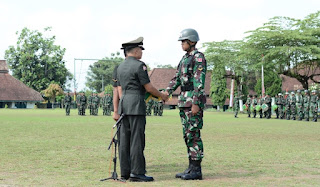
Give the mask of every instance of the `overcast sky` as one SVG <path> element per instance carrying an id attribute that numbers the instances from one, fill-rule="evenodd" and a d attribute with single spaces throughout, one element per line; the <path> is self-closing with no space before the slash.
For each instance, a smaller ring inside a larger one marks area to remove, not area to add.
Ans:
<path id="1" fill-rule="evenodd" d="M 241 40 L 245 36 L 244 32 L 255 29 L 275 16 L 286 16 L 301 19 L 310 14 L 320 10 L 320 0 L 163 0 L 159 1 L 153 0 L 59 0 L 52 1 L 43 0 L 0 0 L 0 59 L 4 59 L 5 50 L 11 45 L 16 45 L 17 38 L 16 31 L 20 31 L 25 27 L 42 32 L 45 27 L 52 27 L 51 34 L 56 36 L 56 43 L 66 49 L 65 59 L 67 68 L 74 74 L 74 58 L 90 58 L 101 59 L 120 50 L 122 43 L 133 40 L 140 36 L 144 36 L 144 44 L 145 50 L 141 59 L 153 68 L 160 64 L 169 64 L 176 66 L 184 53 L 181 49 L 181 44 L 177 41 L 180 31 L 186 28 L 193 28 L 198 31 L 200 38 L 199 47 L 205 42 L 228 40 Z M 85 75 L 88 65 L 94 62 L 87 62 L 76 61 L 76 78 L 79 83 L 79 90 L 84 87 Z"/>

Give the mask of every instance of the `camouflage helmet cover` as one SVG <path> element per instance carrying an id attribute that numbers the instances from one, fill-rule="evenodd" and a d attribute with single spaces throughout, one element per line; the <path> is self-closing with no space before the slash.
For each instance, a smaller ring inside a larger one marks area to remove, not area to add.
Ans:
<path id="1" fill-rule="evenodd" d="M 188 29 L 184 29 L 184 30 L 180 32 L 180 35 L 178 41 L 186 40 L 190 40 L 192 42 L 198 42 L 199 40 L 199 36 L 196 30 L 189 28 Z"/>

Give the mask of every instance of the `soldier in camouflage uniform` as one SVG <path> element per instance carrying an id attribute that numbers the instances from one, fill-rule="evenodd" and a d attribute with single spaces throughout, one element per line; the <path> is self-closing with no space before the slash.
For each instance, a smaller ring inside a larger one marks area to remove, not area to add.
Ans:
<path id="1" fill-rule="evenodd" d="M 275 95 L 275 103 L 277 106 L 277 108 L 275 110 L 276 115 L 276 119 L 279 119 L 280 113 L 279 112 L 279 108 L 280 98 L 279 94 L 277 95 Z"/>
<path id="2" fill-rule="evenodd" d="M 76 97 L 76 103 L 78 111 L 78 115 L 81 115 L 80 108 L 80 99 L 81 95 L 79 92 Z"/>
<path id="3" fill-rule="evenodd" d="M 170 82 L 167 91 L 171 94 L 181 85 L 181 92 L 178 98 L 178 105 L 180 112 L 180 116 L 183 128 L 183 135 L 187 148 L 189 160 L 189 166 L 184 172 L 176 174 L 176 177 L 186 180 L 195 179 L 202 179 L 201 164 L 203 156 L 203 144 L 200 133 L 200 129 L 202 129 L 203 123 L 203 111 L 206 102 L 205 85 L 205 81 L 207 66 L 206 60 L 203 54 L 196 49 L 196 43 L 200 40 L 197 31 L 193 29 L 186 29 L 181 32 L 179 39 L 182 43 L 182 49 L 187 52 L 182 58 L 177 68 L 175 75 Z"/>
<path id="4" fill-rule="evenodd" d="M 90 113 L 91 116 L 92 114 L 92 103 L 93 93 L 90 95 L 89 96 L 87 100 L 88 100 L 88 106 Z"/>
<path id="5" fill-rule="evenodd" d="M 316 90 L 312 90 L 312 94 L 310 98 L 310 117 L 314 119 L 311 121 L 316 122 L 317 122 L 318 112 L 318 101 L 319 99 L 316 93 Z"/>
<path id="6" fill-rule="evenodd" d="M 239 97 L 237 96 L 235 97 L 234 98 L 233 104 L 234 116 L 235 118 L 239 118 L 237 117 L 239 110 L 240 106 L 239 105 Z"/>
<path id="7" fill-rule="evenodd" d="M 68 92 L 64 99 L 65 102 L 66 114 L 68 117 L 70 115 L 70 111 L 71 103 L 72 99 L 69 92 Z"/>
<path id="8" fill-rule="evenodd" d="M 85 112 L 87 103 L 87 99 L 84 93 L 85 92 L 81 92 L 80 101 L 80 115 L 81 115 L 85 116 Z"/>
<path id="9" fill-rule="evenodd" d="M 285 95 L 285 115 L 287 120 L 290 120 L 291 111 L 290 108 L 290 97 L 288 92 L 286 92 Z"/>
<path id="10" fill-rule="evenodd" d="M 290 102 L 290 112 L 291 118 L 292 120 L 296 120 L 296 97 L 294 92 L 291 92 L 291 95 L 289 100 Z"/>
<path id="11" fill-rule="evenodd" d="M 93 111 L 93 115 L 97 116 L 98 114 L 99 103 L 100 104 L 99 102 L 100 100 L 98 96 L 97 97 L 97 93 L 94 93 L 92 100 Z"/>
<path id="12" fill-rule="evenodd" d="M 297 109 L 297 113 L 299 117 L 299 121 L 300 121 L 304 118 L 303 113 L 303 98 L 301 94 L 301 90 L 297 90 L 296 101 Z"/>
<path id="13" fill-rule="evenodd" d="M 105 98 L 106 108 L 106 115 L 110 116 L 111 114 L 112 99 L 113 99 L 111 95 L 111 94 L 108 93 Z"/>
<path id="14" fill-rule="evenodd" d="M 250 109 L 251 101 L 252 96 L 250 95 L 248 95 L 247 99 L 245 104 L 247 105 L 247 111 L 248 117 L 251 117 L 251 113 Z"/>
<path id="15" fill-rule="evenodd" d="M 276 103 L 278 107 L 277 110 L 278 110 L 279 118 L 282 119 L 284 118 L 284 113 L 283 109 L 285 100 L 284 99 L 281 92 L 280 94 L 279 92 L 278 97 L 278 98 L 276 102 Z"/>
<path id="16" fill-rule="evenodd" d="M 163 114 L 163 105 L 164 105 L 162 100 L 161 99 L 158 103 L 158 116 L 162 116 Z"/>
<path id="17" fill-rule="evenodd" d="M 260 105 L 261 107 L 264 103 L 264 97 L 260 95 L 260 98 L 258 102 Z M 262 108 L 260 108 L 259 113 L 260 118 L 263 118 L 263 113 Z"/>
<path id="18" fill-rule="evenodd" d="M 272 118 L 271 117 L 271 108 L 272 110 L 271 105 L 271 101 L 272 103 L 271 97 L 267 94 L 264 101 L 266 105 L 267 104 L 268 105 L 268 109 L 265 113 L 265 117 L 268 119 Z"/>
<path id="19" fill-rule="evenodd" d="M 308 90 L 306 90 L 304 91 L 303 104 L 303 109 L 304 113 L 303 114 L 306 121 L 309 121 L 309 117 L 310 101 L 310 96 Z"/>
<path id="20" fill-rule="evenodd" d="M 146 110 L 146 115 L 149 116 L 151 115 L 152 111 L 153 103 L 154 103 L 153 99 L 149 99 L 148 103 L 147 101 Z"/>
<path id="21" fill-rule="evenodd" d="M 158 101 L 154 101 L 153 107 L 154 111 L 154 116 L 157 116 L 158 114 Z"/>
<path id="22" fill-rule="evenodd" d="M 249 106 L 253 108 L 253 118 L 256 118 L 256 115 L 257 113 L 255 108 L 258 103 L 256 96 L 257 95 L 253 95 L 253 97 L 251 101 L 251 106 Z"/>

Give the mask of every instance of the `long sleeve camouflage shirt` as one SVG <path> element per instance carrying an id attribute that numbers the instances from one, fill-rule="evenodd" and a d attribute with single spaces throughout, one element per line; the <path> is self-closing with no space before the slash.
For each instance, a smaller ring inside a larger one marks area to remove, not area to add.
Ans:
<path id="1" fill-rule="evenodd" d="M 193 103 L 203 109 L 206 102 L 205 87 L 205 81 L 207 66 L 204 54 L 195 49 L 194 51 L 185 54 L 182 58 L 179 64 L 175 75 L 170 82 L 167 88 L 167 90 L 171 95 L 180 85 L 182 89 L 184 87 L 192 88 L 193 89 L 182 90 L 178 98 L 178 107 L 191 107 Z"/>

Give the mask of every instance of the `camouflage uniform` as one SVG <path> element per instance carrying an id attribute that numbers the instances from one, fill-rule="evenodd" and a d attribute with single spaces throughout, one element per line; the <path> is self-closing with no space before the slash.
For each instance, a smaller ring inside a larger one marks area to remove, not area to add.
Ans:
<path id="1" fill-rule="evenodd" d="M 81 115 L 80 104 L 80 99 L 81 95 L 79 93 L 76 97 L 76 102 L 78 111 L 78 115 Z"/>
<path id="2" fill-rule="evenodd" d="M 105 99 L 106 109 L 106 115 L 110 116 L 111 114 L 112 99 L 113 99 L 111 95 L 109 94 L 108 93 Z"/>
<path id="3" fill-rule="evenodd" d="M 95 94 L 93 98 L 92 99 L 93 113 L 93 115 L 98 115 L 98 111 L 100 98 Z"/>
<path id="4" fill-rule="evenodd" d="M 304 114 L 303 114 L 306 121 L 309 121 L 309 117 L 310 101 L 310 96 L 308 92 L 308 90 L 305 90 L 304 92 L 305 94 L 303 98 L 303 106 Z"/>
<path id="5" fill-rule="evenodd" d="M 268 105 L 268 109 L 265 113 L 265 117 L 268 119 L 272 118 L 271 117 L 271 99 L 269 95 L 268 94 L 265 98 L 264 102 L 266 102 L 264 103 Z"/>
<path id="6" fill-rule="evenodd" d="M 286 119 L 289 120 L 290 120 L 291 111 L 290 110 L 290 95 L 289 97 L 288 93 L 286 93 L 285 104 L 285 111 Z"/>
<path id="7" fill-rule="evenodd" d="M 248 106 L 247 111 L 248 117 L 250 117 L 251 113 L 250 109 L 251 101 L 251 96 L 249 96 L 248 95 L 247 100 L 245 104 Z"/>
<path id="8" fill-rule="evenodd" d="M 278 105 L 278 110 L 279 118 L 282 119 L 284 118 L 284 113 L 283 109 L 285 101 L 285 100 L 282 95 L 283 94 L 279 93 L 278 100 L 276 101 L 277 107 Z"/>
<path id="9" fill-rule="evenodd" d="M 148 103 L 147 101 L 146 110 L 146 115 L 149 116 L 151 115 L 152 111 L 153 104 L 153 100 L 151 99 L 149 99 Z"/>
<path id="10" fill-rule="evenodd" d="M 264 98 L 260 96 L 260 100 L 257 102 L 262 106 L 264 103 Z M 259 111 L 260 118 L 263 118 L 263 112 L 261 108 Z"/>
<path id="11" fill-rule="evenodd" d="M 294 92 L 290 93 L 292 94 L 289 100 L 290 102 L 290 112 L 291 112 L 290 114 L 292 119 L 295 120 L 296 118 L 296 98 L 294 94 Z"/>
<path id="12" fill-rule="evenodd" d="M 234 115 L 235 118 L 239 118 L 237 117 L 239 110 L 239 97 L 234 97 L 233 105 Z"/>
<path id="13" fill-rule="evenodd" d="M 87 99 L 85 95 L 83 93 L 80 98 L 80 115 L 85 115 L 86 106 L 87 102 Z"/>
<path id="14" fill-rule="evenodd" d="M 318 112 L 318 101 L 319 99 L 317 95 L 316 96 L 316 91 L 314 90 L 313 89 L 312 94 L 310 98 L 310 117 L 314 119 L 311 121 L 317 122 Z"/>
<path id="15" fill-rule="evenodd" d="M 279 119 L 280 114 L 279 111 L 280 105 L 279 107 L 280 103 L 280 98 L 281 100 L 280 95 L 276 95 L 275 98 L 275 104 L 277 105 L 277 109 L 275 109 L 276 117 L 276 119 Z"/>
<path id="16" fill-rule="evenodd" d="M 65 101 L 66 115 L 70 115 L 70 108 L 72 99 L 70 95 L 69 96 L 69 92 L 68 95 L 65 96 L 64 101 Z"/>
<path id="17" fill-rule="evenodd" d="M 256 97 L 254 96 L 251 101 L 251 105 L 249 109 L 252 107 L 253 107 L 253 118 L 256 118 L 256 113 L 257 115 L 256 110 L 255 108 L 257 104 L 258 103 Z"/>
<path id="18" fill-rule="evenodd" d="M 158 116 L 162 116 L 163 114 L 163 102 L 161 99 L 158 103 Z"/>
<path id="19" fill-rule="evenodd" d="M 88 105 L 90 113 L 91 116 L 92 114 L 92 104 L 93 92 L 90 96 L 89 94 L 88 101 Z"/>
<path id="20" fill-rule="evenodd" d="M 187 147 L 189 159 L 194 160 L 201 160 L 203 157 L 203 144 L 200 133 L 200 129 L 202 129 L 203 123 L 203 111 L 206 100 L 205 89 L 204 91 L 206 73 L 207 67 L 206 61 L 204 55 L 196 49 L 188 53 L 186 53 L 181 60 L 176 71 L 176 74 L 170 82 L 168 88 L 167 86 L 167 91 L 171 94 L 181 85 L 181 92 L 178 98 L 178 106 L 180 110 L 180 116 L 183 128 L 183 136 Z M 192 105 L 199 105 L 200 111 L 195 115 L 192 114 L 191 109 Z"/>
<path id="21" fill-rule="evenodd" d="M 299 90 L 298 89 L 296 97 L 297 113 L 299 117 L 299 120 L 302 120 L 304 118 L 303 113 L 303 98 L 301 94 L 301 91 Z"/>
<path id="22" fill-rule="evenodd" d="M 157 116 L 158 114 L 158 101 L 154 101 L 153 107 L 154 111 L 154 116 Z"/>

